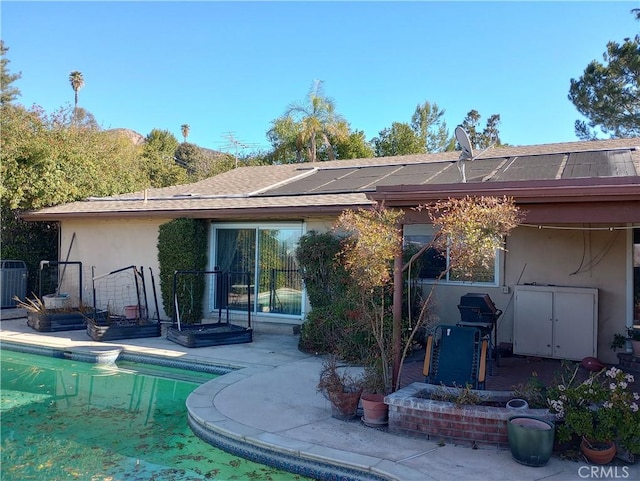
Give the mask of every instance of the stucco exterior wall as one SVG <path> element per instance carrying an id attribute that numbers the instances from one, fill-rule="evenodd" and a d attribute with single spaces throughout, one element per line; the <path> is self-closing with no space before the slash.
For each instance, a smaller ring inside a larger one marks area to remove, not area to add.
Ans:
<path id="1" fill-rule="evenodd" d="M 498 342 L 513 342 L 514 285 L 531 283 L 578 287 L 590 287 L 599 289 L 598 336 L 598 356 L 605 362 L 617 363 L 616 354 L 608 347 L 614 334 L 624 332 L 628 300 L 627 295 L 627 238 L 624 230 L 586 230 L 543 229 L 520 226 L 509 237 L 501 266 L 500 285 L 496 287 L 440 284 L 435 289 L 434 307 L 442 323 L 455 323 L 461 318 L 457 307 L 461 296 L 469 292 L 487 292 L 504 314 L 498 319 Z M 95 266 L 96 275 L 132 265 L 149 267 L 155 272 L 161 319 L 168 319 L 162 308 L 159 281 L 159 269 L 156 249 L 159 226 L 171 219 L 152 219 L 127 220 L 100 219 L 92 220 L 66 220 L 62 222 L 60 254 L 64 261 L 74 232 L 75 236 L 68 259 L 83 261 L 85 302 L 91 302 L 91 266 Z M 305 219 L 307 232 L 312 230 L 323 232 L 331 229 L 335 219 L 328 217 Z M 422 289 L 429 290 L 432 284 L 424 284 Z M 308 299 L 304 312 L 309 312 Z"/>
<path id="2" fill-rule="evenodd" d="M 60 261 L 66 260 L 67 254 L 70 261 L 81 261 L 83 265 L 83 299 L 86 304 L 92 305 L 92 296 L 91 267 L 95 266 L 95 275 L 98 276 L 115 270 L 133 265 L 138 267 L 143 266 L 148 275 L 148 268 L 152 269 L 155 279 L 161 320 L 167 318 L 162 307 L 157 251 L 158 227 L 171 219 L 153 219 L 117 220 L 112 219 L 78 220 L 66 220 L 61 223 Z M 149 303 L 153 304 L 151 286 L 147 275 L 147 288 Z M 150 315 L 155 318 L 155 305 Z"/>
<path id="3" fill-rule="evenodd" d="M 573 226 L 569 229 L 543 229 L 521 226 L 514 230 L 507 240 L 507 250 L 503 257 L 501 286 L 491 287 L 464 285 L 460 286 L 440 285 L 436 287 L 435 296 L 441 323 L 456 323 L 460 317 L 457 307 L 461 296 L 469 292 L 488 293 L 498 308 L 503 309 L 503 314 L 498 320 L 498 342 L 513 342 L 514 300 L 514 286 L 520 284 L 532 284 L 598 288 L 598 357 L 605 362 L 617 363 L 616 354 L 608 347 L 615 333 L 624 333 L 628 299 L 626 295 L 627 283 L 626 274 L 627 246 L 625 230 L 574 230 L 580 226 Z M 596 226 L 582 226 L 587 228 Z"/>

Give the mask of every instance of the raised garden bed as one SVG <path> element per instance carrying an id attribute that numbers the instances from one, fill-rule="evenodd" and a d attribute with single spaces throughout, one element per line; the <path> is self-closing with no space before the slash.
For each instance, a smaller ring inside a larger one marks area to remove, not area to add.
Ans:
<path id="1" fill-rule="evenodd" d="M 78 309 L 54 309 L 43 312 L 29 312 L 27 316 L 27 325 L 36 330 L 42 332 L 53 332 L 85 329 L 87 326 L 87 319 L 93 319 L 97 317 L 100 320 L 106 320 L 106 311 L 98 311 L 97 313 L 92 310 L 88 310 L 82 311 Z"/>
<path id="2" fill-rule="evenodd" d="M 97 321 L 93 319 L 88 319 L 87 324 L 87 333 L 92 340 L 97 341 L 106 341 L 150 337 L 159 337 L 161 334 L 161 325 L 159 322 L 146 319 L 127 319 L 123 317 L 111 316 L 108 321 L 104 318 Z"/>
<path id="3" fill-rule="evenodd" d="M 252 342 L 252 328 L 244 327 L 228 323 L 214 323 L 212 324 L 200 324 L 182 325 L 180 330 L 175 324 L 169 327 L 167 333 L 167 339 L 183 346 L 191 348 L 244 343 Z"/>
<path id="4" fill-rule="evenodd" d="M 471 404 L 458 406 L 452 402 L 429 399 L 429 394 L 443 389 L 439 386 L 421 383 L 414 383 L 386 397 L 385 401 L 389 406 L 389 432 L 439 441 L 471 445 L 489 445 L 505 448 L 509 448 L 507 422 L 510 417 L 516 415 L 531 416 L 551 421 L 555 421 L 555 416 L 546 409 L 511 409 L 501 406 L 514 396 L 510 391 L 472 391 L 484 399 L 488 405 Z"/>

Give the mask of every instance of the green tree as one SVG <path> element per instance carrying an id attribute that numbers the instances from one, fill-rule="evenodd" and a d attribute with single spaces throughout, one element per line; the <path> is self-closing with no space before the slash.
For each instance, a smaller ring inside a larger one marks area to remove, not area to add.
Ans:
<path id="1" fill-rule="evenodd" d="M 280 163 L 282 164 L 296 162 L 302 162 L 302 150 L 298 144 L 298 140 L 300 125 L 291 117 L 285 116 L 272 121 L 271 126 L 266 135 L 272 146 L 272 151 L 270 155 L 271 163 Z"/>
<path id="2" fill-rule="evenodd" d="M 81 72 L 77 71 L 72 71 L 69 76 L 69 81 L 71 86 L 74 91 L 74 119 L 75 117 L 75 112 L 77 112 L 78 104 L 78 92 L 85 84 L 83 76 Z"/>
<path id="3" fill-rule="evenodd" d="M 336 139 L 334 142 L 337 159 L 369 158 L 374 156 L 374 150 L 370 143 L 366 140 L 364 131 L 352 131 L 345 139 Z"/>
<path id="4" fill-rule="evenodd" d="M 596 139 L 598 130 L 612 138 L 634 137 L 640 135 L 640 35 L 636 35 L 633 39 L 627 38 L 622 43 L 608 42 L 606 51 L 603 55 L 603 62 L 593 61 L 588 64 L 581 77 L 570 81 L 569 99 L 580 113 L 589 121 L 576 120 L 575 125 L 576 136 L 584 140 Z M 634 9 L 633 12 L 640 21 L 640 9 Z"/>
<path id="5" fill-rule="evenodd" d="M 175 157 L 177 164 L 186 169 L 189 182 L 195 182 L 234 169 L 236 160 L 231 155 L 202 148 L 194 144 L 185 142 L 179 145 L 175 151 Z"/>
<path id="6" fill-rule="evenodd" d="M 417 106 L 411 120 L 411 126 L 413 130 L 420 138 L 424 144 L 426 152 L 440 152 L 446 150 L 448 144 L 450 139 L 448 130 L 444 118 L 445 110 L 441 110 L 436 103 L 426 102 Z"/>
<path id="7" fill-rule="evenodd" d="M 2 258 L 17 258 L 25 261 L 29 269 L 29 291 L 37 292 L 38 261 L 57 258 L 57 223 L 24 222 L 20 217 L 23 211 L 69 202 L 92 196 L 104 196 L 133 191 L 146 186 L 146 174 L 139 168 L 138 149 L 129 141 L 112 132 L 104 132 L 92 127 L 70 128 L 69 121 L 71 114 L 67 108 L 48 115 L 37 106 L 27 110 L 23 106 L 7 103 L 0 106 L 0 157 L 0 200 L 2 217 L 0 246 Z"/>
<path id="8" fill-rule="evenodd" d="M 376 156 L 389 156 L 418 154 L 444 151 L 449 147 L 450 141 L 448 130 L 444 118 L 445 111 L 439 108 L 437 104 L 426 101 L 423 104 L 418 104 L 411 118 L 411 123 L 394 122 L 390 127 L 379 132 L 378 136 L 372 140 Z"/>
<path id="9" fill-rule="evenodd" d="M 8 63 L 10 62 L 6 57 L 9 48 L 5 46 L 4 41 L 0 40 L 0 105 L 12 102 L 21 94 L 19 89 L 11 84 L 22 77 L 21 73 L 10 74 L 8 70 Z"/>
<path id="10" fill-rule="evenodd" d="M 380 131 L 378 136 L 372 140 L 374 147 L 376 157 L 405 155 L 426 153 L 426 146 L 423 140 L 412 128 L 409 124 L 405 123 L 393 122 L 391 127 Z"/>
<path id="11" fill-rule="evenodd" d="M 91 128 L 89 129 L 101 130 L 100 127 L 92 113 L 82 107 L 77 107 L 74 112 L 73 123 L 68 125 L 74 125 L 78 127 Z"/>
<path id="12" fill-rule="evenodd" d="M 497 146 L 503 145 L 500 138 L 499 128 L 500 118 L 500 114 L 494 114 L 489 117 L 482 131 L 478 130 L 481 128 L 480 123 L 481 116 L 477 110 L 474 109 L 468 112 L 461 125 L 465 129 L 468 134 L 474 149 L 482 149 L 487 148 L 492 145 Z"/>
<path id="13" fill-rule="evenodd" d="M 348 134 L 348 125 L 335 110 L 335 102 L 324 94 L 322 87 L 322 81 L 316 81 L 304 103 L 297 103 L 290 105 L 284 116 L 293 119 L 296 144 L 296 160 L 301 160 L 303 153 L 309 162 L 315 162 L 318 158 L 318 151 L 319 145 L 324 146 L 328 160 L 335 160 L 334 148 L 330 141 L 330 137 L 337 139 L 344 139 Z"/>
<path id="14" fill-rule="evenodd" d="M 132 191 L 146 186 L 146 175 L 139 169 L 138 150 L 132 143 L 112 132 L 99 130 L 95 128 L 68 128 L 69 111 L 63 109 L 48 115 L 36 106 L 30 109 L 9 104 L 3 106 L 0 124 L 3 134 L 0 139 L 2 162 L 0 169 L 2 179 L 1 198 L 12 209 L 35 209 L 73 201 L 91 196 L 103 196 Z"/>
<path id="15" fill-rule="evenodd" d="M 150 183 L 151 187 L 164 187 L 188 182 L 186 169 L 179 166 L 175 161 L 175 153 L 179 143 L 175 136 L 167 130 L 154 129 L 146 136 L 141 159 Z"/>
<path id="16" fill-rule="evenodd" d="M 186 142 L 190 132 L 190 128 L 189 124 L 184 124 L 182 125 L 181 126 L 181 131 L 184 141 L 185 144 Z"/>

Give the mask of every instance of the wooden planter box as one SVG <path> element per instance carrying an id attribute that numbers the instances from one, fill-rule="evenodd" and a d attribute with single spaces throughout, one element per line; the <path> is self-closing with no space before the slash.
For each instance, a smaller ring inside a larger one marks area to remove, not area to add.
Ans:
<path id="1" fill-rule="evenodd" d="M 180 331 L 175 324 L 167 329 L 167 339 L 189 348 L 246 343 L 252 342 L 252 329 L 226 323 L 183 325 Z"/>
<path id="2" fill-rule="evenodd" d="M 159 337 L 161 334 L 161 323 L 145 319 L 127 320 L 123 318 L 113 317 L 108 322 L 104 319 L 99 319 L 97 322 L 90 318 L 87 323 L 87 333 L 92 340 L 97 341 L 106 341 L 150 337 Z"/>
<path id="3" fill-rule="evenodd" d="M 42 332 L 54 332 L 72 330 L 86 329 L 88 319 L 93 319 L 97 316 L 98 319 L 103 321 L 106 320 L 106 311 L 86 311 L 82 312 L 77 310 L 50 310 L 43 313 L 39 313 L 29 312 L 27 318 L 27 325 L 36 330 Z"/>

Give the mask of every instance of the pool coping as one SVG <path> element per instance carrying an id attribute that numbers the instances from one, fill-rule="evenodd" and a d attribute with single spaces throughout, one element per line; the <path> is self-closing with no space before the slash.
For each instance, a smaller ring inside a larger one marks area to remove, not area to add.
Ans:
<path id="1" fill-rule="evenodd" d="M 92 345 L 71 347 L 58 347 L 44 346 L 16 341 L 1 340 L 0 347 L 13 351 L 41 355 L 57 358 L 65 358 L 90 363 L 101 363 L 100 352 L 118 351 L 118 355 L 113 358 L 112 362 L 122 361 L 146 364 L 221 375 L 228 374 L 244 367 L 221 366 L 213 363 L 208 363 L 196 360 L 173 359 L 157 355 L 137 353 L 121 347 L 97 346 Z"/>
<path id="2" fill-rule="evenodd" d="M 381 462 L 379 458 L 340 450 L 279 435 L 235 421 L 222 413 L 215 405 L 215 397 L 230 385 L 258 374 L 255 370 L 248 368 L 225 375 L 202 384 L 189 395 L 186 402 L 190 427 L 197 436 L 214 446 L 250 460 L 317 480 L 372 481 L 391 481 L 403 479 L 425 479 L 418 472 L 412 473 L 411 477 L 399 478 L 390 474 L 380 467 Z M 402 467 L 402 471 L 414 471 L 409 468 Z"/>

